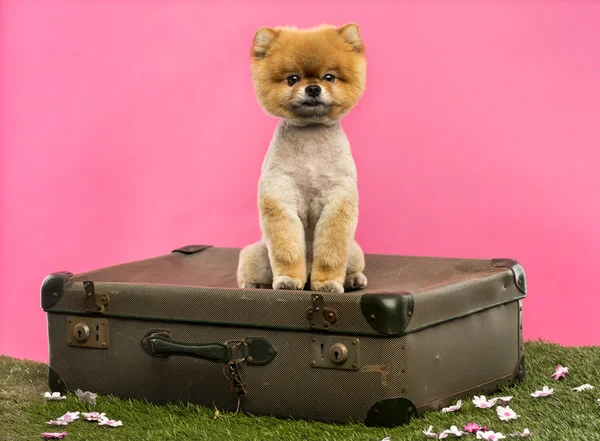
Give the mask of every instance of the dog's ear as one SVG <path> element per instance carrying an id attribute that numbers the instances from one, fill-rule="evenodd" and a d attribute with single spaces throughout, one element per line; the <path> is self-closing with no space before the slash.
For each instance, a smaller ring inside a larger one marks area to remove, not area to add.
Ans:
<path id="1" fill-rule="evenodd" d="M 354 51 L 360 53 L 364 51 L 364 46 L 361 37 L 359 28 L 357 24 L 353 23 L 349 23 L 339 28 L 338 27 L 338 32 L 345 41 L 352 47 Z"/>
<path id="2" fill-rule="evenodd" d="M 261 27 L 256 31 L 253 43 L 252 48 L 251 54 L 253 59 L 259 60 L 265 57 L 268 50 L 273 42 L 277 38 L 279 31 L 271 28 Z"/>

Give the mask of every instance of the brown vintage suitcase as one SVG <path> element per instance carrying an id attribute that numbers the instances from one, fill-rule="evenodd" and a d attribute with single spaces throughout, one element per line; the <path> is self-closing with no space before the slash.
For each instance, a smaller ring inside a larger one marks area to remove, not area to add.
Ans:
<path id="1" fill-rule="evenodd" d="M 522 303 L 527 289 L 523 268 L 511 259 L 478 260 L 382 255 L 366 255 L 367 289 L 341 294 L 305 291 L 243 290 L 236 287 L 238 249 L 188 246 L 166 255 L 75 275 L 65 272 L 50 274 L 41 286 L 42 308 L 47 312 L 50 357 L 49 384 L 52 391 L 83 390 L 129 398 L 146 399 L 154 403 L 191 402 L 230 411 L 239 409 L 253 414 L 337 422 L 364 421 L 368 425 L 395 426 L 428 410 L 435 410 L 469 394 L 490 394 L 503 384 L 511 384 L 525 376 L 522 336 Z"/>

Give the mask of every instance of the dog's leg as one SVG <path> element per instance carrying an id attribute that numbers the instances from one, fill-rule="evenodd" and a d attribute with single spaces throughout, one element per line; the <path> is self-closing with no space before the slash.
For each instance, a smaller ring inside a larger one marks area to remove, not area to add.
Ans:
<path id="1" fill-rule="evenodd" d="M 349 257 L 346 272 L 346 277 L 344 286 L 345 290 L 362 289 L 367 286 L 367 279 L 363 273 L 365 266 L 365 260 L 363 251 L 357 242 L 353 240 L 350 245 Z"/>
<path id="2" fill-rule="evenodd" d="M 313 261 L 311 275 L 311 289 L 315 291 L 344 292 L 344 286 L 349 258 L 350 245 L 356 229 L 358 213 L 356 198 L 348 196 L 341 198 L 333 198 L 324 206 L 316 226 L 313 253 Z"/>
<path id="3" fill-rule="evenodd" d="M 237 274 L 237 283 L 240 288 L 271 288 L 273 281 L 273 277 L 268 255 L 266 244 L 263 242 L 259 242 L 247 246 L 240 251 L 239 262 Z"/>
<path id="4" fill-rule="evenodd" d="M 302 290 L 306 282 L 307 273 L 306 269 L 305 250 L 304 227 L 295 209 L 291 206 L 271 197 L 261 197 L 259 201 L 259 208 L 261 228 L 265 237 L 271 266 L 273 274 L 273 289 L 281 289 Z"/>

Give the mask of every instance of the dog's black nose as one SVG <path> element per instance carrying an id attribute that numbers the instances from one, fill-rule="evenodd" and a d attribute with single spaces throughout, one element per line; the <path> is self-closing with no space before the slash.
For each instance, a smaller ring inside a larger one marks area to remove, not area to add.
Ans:
<path id="1" fill-rule="evenodd" d="M 309 96 L 314 98 L 320 95 L 321 91 L 321 90 L 320 86 L 316 85 L 310 85 L 306 87 L 305 91 Z"/>

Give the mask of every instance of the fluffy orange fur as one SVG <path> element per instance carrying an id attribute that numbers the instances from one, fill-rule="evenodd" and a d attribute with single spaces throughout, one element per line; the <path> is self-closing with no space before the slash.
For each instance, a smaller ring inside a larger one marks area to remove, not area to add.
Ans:
<path id="1" fill-rule="evenodd" d="M 354 107 L 364 92 L 366 77 L 366 63 L 363 44 L 357 24 L 351 23 L 341 27 L 325 25 L 309 29 L 298 29 L 289 27 L 271 28 L 261 28 L 256 32 L 251 51 L 251 70 L 254 87 L 260 105 L 268 114 L 294 121 L 304 119 L 294 112 L 294 102 L 299 92 L 310 84 L 319 85 L 333 101 L 325 115 L 320 115 L 320 122 L 340 118 Z M 293 75 L 297 75 L 300 80 L 291 87 L 286 80 Z M 325 80 L 327 73 L 335 76 L 334 83 Z"/>

